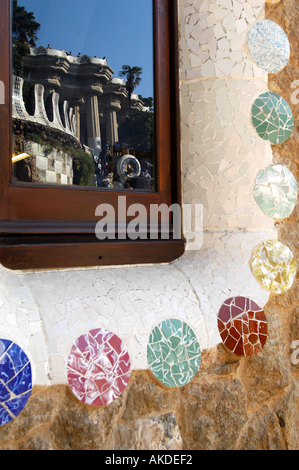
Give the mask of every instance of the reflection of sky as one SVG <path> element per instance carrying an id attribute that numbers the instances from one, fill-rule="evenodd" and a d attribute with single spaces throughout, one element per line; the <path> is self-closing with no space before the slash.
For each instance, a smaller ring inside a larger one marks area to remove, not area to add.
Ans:
<path id="1" fill-rule="evenodd" d="M 18 0 L 18 5 L 25 7 L 28 12 L 33 12 L 36 20 L 41 24 L 41 28 L 37 35 L 39 39 L 36 45 L 47 47 L 48 43 L 52 48 L 71 52 L 75 57 L 79 53 L 101 58 L 106 57 L 109 65 L 114 71 L 114 75 L 116 78 L 123 65 L 138 66 L 143 67 L 142 81 L 135 92 L 144 96 L 153 96 L 152 59 L 152 0 L 35 0 Z"/>

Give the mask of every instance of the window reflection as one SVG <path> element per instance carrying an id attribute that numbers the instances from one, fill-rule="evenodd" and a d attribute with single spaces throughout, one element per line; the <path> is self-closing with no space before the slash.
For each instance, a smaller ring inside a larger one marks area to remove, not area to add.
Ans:
<path id="1" fill-rule="evenodd" d="M 37 38 L 44 27 L 49 33 L 49 42 L 53 37 L 53 23 L 49 29 L 46 12 L 42 17 L 35 16 L 34 7 L 40 12 L 38 5 L 42 0 L 13 0 L 13 97 L 12 101 L 14 138 L 13 147 L 13 182 L 86 186 L 113 189 L 154 191 L 154 108 L 152 88 L 141 88 L 144 71 L 148 74 L 148 67 L 150 62 L 152 76 L 152 54 L 145 54 L 144 63 L 137 66 L 122 64 L 121 69 L 115 71 L 111 62 L 104 56 L 89 55 L 53 48 L 51 44 L 39 45 Z M 92 13 L 110 10 L 114 17 L 118 12 L 112 7 L 121 4 L 124 0 L 96 0 L 92 2 Z M 111 29 L 114 44 L 121 48 L 124 31 Z M 134 21 L 140 23 L 141 18 L 131 10 L 129 35 L 134 36 Z M 98 51 L 105 50 L 105 42 L 112 39 L 105 36 L 98 46 Z M 148 40 L 152 49 L 152 37 L 138 37 L 138 41 Z M 86 10 L 86 3 L 77 0 L 73 2 Z M 151 7 L 152 0 L 143 0 L 144 4 Z M 138 95 L 138 87 L 148 96 Z M 84 34 L 90 34 L 91 22 Z M 60 9 L 68 2 L 59 2 Z M 128 31 L 128 24 L 124 21 L 123 27 Z M 143 16 L 142 21 L 152 22 Z M 118 32 L 120 40 L 116 38 Z"/>

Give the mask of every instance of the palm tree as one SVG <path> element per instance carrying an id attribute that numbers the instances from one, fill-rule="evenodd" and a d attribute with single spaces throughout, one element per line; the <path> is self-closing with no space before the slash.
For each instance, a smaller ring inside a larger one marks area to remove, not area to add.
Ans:
<path id="1" fill-rule="evenodd" d="M 39 29 L 41 25 L 35 21 L 35 18 L 33 12 L 27 12 L 24 6 L 18 6 L 18 0 L 13 0 L 13 20 L 12 25 L 13 47 L 13 65 L 14 73 L 22 76 L 23 68 L 23 57 L 30 53 L 30 46 L 35 48 L 35 41 L 38 39 L 36 34 Z"/>
<path id="2" fill-rule="evenodd" d="M 122 71 L 119 72 L 119 77 L 125 77 L 126 79 L 126 89 L 128 92 L 129 106 L 130 116 L 131 114 L 131 96 L 137 86 L 140 84 L 141 80 L 142 68 L 137 66 L 131 67 L 128 65 L 123 65 L 122 67 Z"/>

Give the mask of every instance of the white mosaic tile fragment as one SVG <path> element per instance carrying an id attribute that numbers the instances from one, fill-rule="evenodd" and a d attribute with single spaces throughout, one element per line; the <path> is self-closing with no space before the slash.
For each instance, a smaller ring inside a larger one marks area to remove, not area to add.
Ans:
<path id="1" fill-rule="evenodd" d="M 181 53 L 181 80 L 212 77 L 241 76 L 267 78 L 266 73 L 260 68 L 255 66 L 247 50 L 247 34 L 250 27 L 257 20 L 264 16 L 264 0 L 240 1 L 242 2 L 228 0 L 227 2 L 216 0 L 206 0 L 202 2 L 194 2 L 190 0 L 180 8 L 181 16 L 181 39 L 180 43 Z"/>
<path id="2" fill-rule="evenodd" d="M 2 336 L 18 344 L 22 349 L 26 351 L 32 365 L 33 380 L 34 384 L 48 384 L 47 376 L 48 372 L 48 354 L 39 311 L 35 300 L 30 291 L 24 283 L 21 276 L 0 266 L 0 328 Z"/>
<path id="3" fill-rule="evenodd" d="M 204 246 L 199 252 L 189 251 L 179 260 L 174 263 L 186 276 L 193 287 L 199 299 L 209 334 L 209 347 L 213 346 L 221 341 L 217 327 L 217 314 L 225 299 L 237 296 L 248 297 L 262 307 L 266 304 L 269 298 L 269 293 L 263 290 L 252 274 L 249 262 L 253 248 L 261 241 L 270 238 L 277 239 L 277 233 L 275 228 L 263 231 L 211 232 L 207 230 L 204 234 Z"/>
<path id="4" fill-rule="evenodd" d="M 250 122 L 252 99 L 264 87 L 264 83 L 259 81 L 235 80 L 211 80 L 182 84 L 182 115 L 181 119 L 183 154 L 183 203 L 203 204 L 203 219 L 205 228 L 231 228 L 272 227 L 273 223 L 268 217 L 259 210 L 254 199 L 252 190 L 257 171 L 261 166 L 261 162 L 266 165 L 272 162 L 272 151 L 269 142 L 262 141 L 256 133 Z"/>

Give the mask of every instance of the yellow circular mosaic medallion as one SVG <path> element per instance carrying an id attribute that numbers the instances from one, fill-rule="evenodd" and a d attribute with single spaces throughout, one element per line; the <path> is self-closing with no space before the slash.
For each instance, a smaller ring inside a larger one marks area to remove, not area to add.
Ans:
<path id="1" fill-rule="evenodd" d="M 271 292 L 278 294 L 284 293 L 291 288 L 296 274 L 296 263 L 292 252 L 286 245 L 276 240 L 268 240 L 259 244 L 252 252 L 251 267 L 253 273 L 258 282 L 266 289 Z"/>

